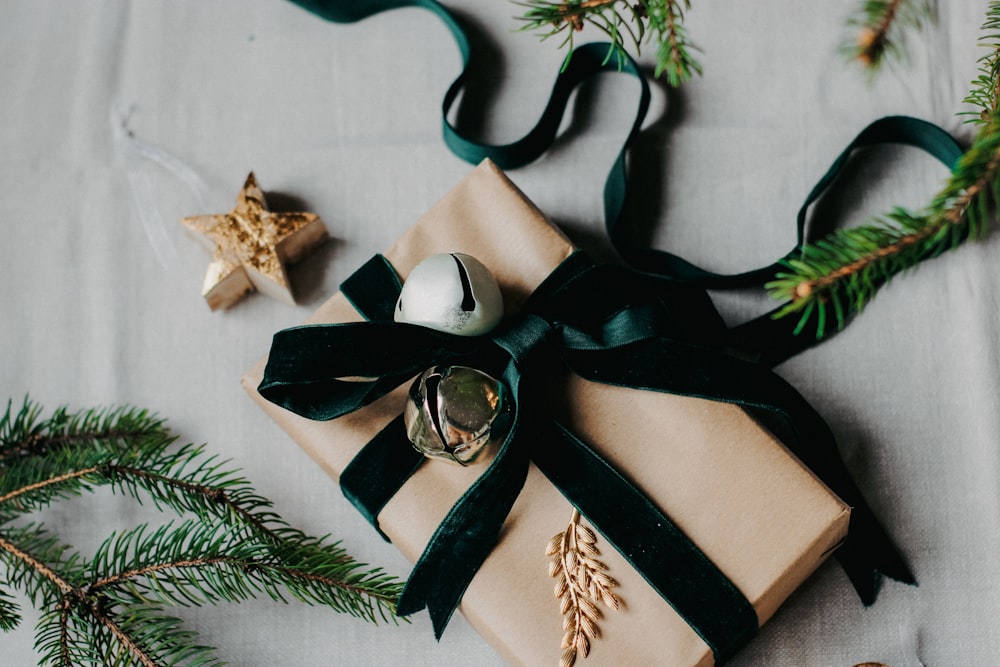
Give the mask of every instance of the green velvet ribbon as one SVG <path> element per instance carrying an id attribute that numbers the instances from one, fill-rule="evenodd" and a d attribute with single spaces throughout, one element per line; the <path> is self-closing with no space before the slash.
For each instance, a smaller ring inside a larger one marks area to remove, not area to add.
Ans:
<path id="1" fill-rule="evenodd" d="M 756 613 L 743 595 L 667 516 L 606 461 L 554 417 L 546 379 L 568 370 L 588 380 L 625 387 L 699 397 L 740 405 L 763 421 L 854 510 L 851 534 L 837 554 L 865 601 L 873 601 L 876 571 L 910 582 L 913 576 L 873 517 L 838 456 L 832 433 L 820 417 L 792 387 L 764 366 L 739 359 L 704 344 L 704 318 L 693 317 L 686 294 L 622 267 L 594 264 L 579 251 L 562 263 L 531 296 L 521 313 L 489 336 L 461 337 L 391 320 L 391 305 L 400 290 L 398 276 L 382 256 L 370 260 L 341 289 L 369 322 L 299 326 L 276 333 L 259 392 L 270 401 L 309 419 L 333 419 L 368 405 L 430 366 L 444 364 L 473 366 L 503 380 L 509 392 L 511 409 L 495 428 L 505 433 L 494 458 L 439 525 L 413 570 L 398 605 L 403 616 L 426 607 L 439 637 L 479 567 L 494 546 L 502 526 L 524 482 L 531 461 L 710 646 L 720 663 L 756 633 Z M 398 417 L 370 442 L 342 473 L 344 492 L 377 527 L 377 513 L 423 461 L 410 446 Z"/>

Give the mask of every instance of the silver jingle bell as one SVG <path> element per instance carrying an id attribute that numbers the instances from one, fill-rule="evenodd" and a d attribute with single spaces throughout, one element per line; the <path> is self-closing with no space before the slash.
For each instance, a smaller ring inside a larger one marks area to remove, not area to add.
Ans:
<path id="1" fill-rule="evenodd" d="M 435 366 L 423 372 L 414 382 L 409 391 L 409 398 L 404 411 L 404 419 L 407 435 L 415 448 L 427 457 L 440 459 L 464 466 L 474 462 L 486 448 L 490 441 L 495 420 L 505 410 L 502 384 L 487 374 L 472 368 L 461 366 Z"/>
<path id="2" fill-rule="evenodd" d="M 490 332 L 503 317 L 503 302 L 499 287 L 492 273 L 477 258 L 461 253 L 444 253 L 427 257 L 413 268 L 403 285 L 394 312 L 394 321 L 420 325 L 443 332 L 467 336 L 477 336 Z"/>

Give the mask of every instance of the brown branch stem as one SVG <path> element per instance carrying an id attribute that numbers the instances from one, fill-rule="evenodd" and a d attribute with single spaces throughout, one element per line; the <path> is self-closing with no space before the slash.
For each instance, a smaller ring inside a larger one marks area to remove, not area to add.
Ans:
<path id="1" fill-rule="evenodd" d="M 139 660 L 144 667 L 160 667 L 160 663 L 158 663 L 123 630 L 119 624 L 102 610 L 97 602 L 89 604 L 89 609 L 95 620 L 109 630 L 122 645 L 128 651 Z"/>
<path id="2" fill-rule="evenodd" d="M 251 513 L 233 502 L 223 490 L 148 472 L 134 467 L 115 465 L 89 467 L 61 475 L 18 489 L 0 497 L 0 504 L 14 499 L 26 493 L 98 472 L 121 473 L 142 477 L 200 494 L 212 500 L 226 505 L 263 535 L 275 541 L 280 540 L 264 523 Z M 395 599 L 390 596 L 370 591 L 364 588 L 335 579 L 284 568 L 279 568 L 286 574 L 361 594 L 384 601 L 395 603 Z M 91 590 L 129 578 L 168 568 L 212 564 L 226 559 L 220 558 L 212 560 L 189 561 L 161 564 L 140 570 L 127 572 L 96 582 L 91 586 Z M 0 541 L 0 549 L 5 546 Z"/>
<path id="3" fill-rule="evenodd" d="M 577 5 L 575 5 L 575 9 L 586 10 L 615 4 L 621 0 L 585 0 Z M 563 7 L 566 7 L 565 3 Z"/>
<path id="4" fill-rule="evenodd" d="M 943 223 L 929 224 L 917 232 L 902 237 L 897 241 L 889 245 L 881 247 L 862 257 L 841 267 L 834 271 L 818 279 L 803 281 L 796 286 L 793 296 L 796 299 L 804 298 L 828 288 L 845 278 L 887 257 L 898 253 L 932 236 L 940 228 Z"/>
<path id="5" fill-rule="evenodd" d="M 210 557 L 212 558 L 188 559 L 155 564 L 122 572 L 111 576 L 96 580 L 89 587 L 89 592 L 97 591 L 107 586 L 134 578 L 170 569 L 181 569 L 191 567 L 198 567 L 217 564 L 231 560 L 225 557 Z"/>
<path id="6" fill-rule="evenodd" d="M 71 606 L 71 601 L 69 595 L 65 595 L 60 603 L 60 649 L 61 663 L 66 667 L 72 667 L 69 652 L 69 639 L 68 635 L 69 621 L 69 613 Z"/>
<path id="7" fill-rule="evenodd" d="M 103 439 L 126 439 L 140 437 L 148 433 L 149 429 L 123 430 L 95 430 L 68 434 L 49 435 L 33 434 L 20 442 L 0 452 L 0 464 L 10 459 L 44 453 L 44 449 L 49 446 Z"/>
<path id="8" fill-rule="evenodd" d="M 0 549 L 21 560 L 54 584 L 63 594 L 63 599 L 60 604 L 61 654 L 64 664 L 69 665 L 69 653 L 67 632 L 69 612 L 73 599 L 83 600 L 81 590 L 72 585 L 51 568 L 4 537 L 0 534 Z M 90 601 L 88 608 L 98 622 L 105 626 L 121 643 L 147 667 L 158 667 L 157 663 L 144 651 L 135 642 L 118 624 L 101 610 L 98 601 Z"/>
<path id="9" fill-rule="evenodd" d="M 34 556 L 25 551 L 0 534 L 0 550 L 5 551 L 12 556 L 24 562 L 37 572 L 53 583 L 63 594 L 69 594 L 76 590 L 73 586 L 50 567 Z"/>
<path id="10" fill-rule="evenodd" d="M 858 41 L 861 48 L 858 56 L 861 61 L 867 65 L 871 65 L 877 61 L 888 40 L 888 33 L 897 15 L 902 0 L 891 0 L 887 5 L 885 10 L 875 25 L 866 26 L 859 36 Z"/>
<path id="11" fill-rule="evenodd" d="M 949 222 L 956 224 L 960 222 L 965 211 L 971 203 L 974 197 L 978 195 L 990 182 L 996 178 L 998 169 L 1000 166 L 1000 149 L 991 158 L 983 172 L 977 180 L 970 186 L 964 190 L 962 194 L 948 210 L 945 215 Z"/>
<path id="12" fill-rule="evenodd" d="M 567 581 L 568 591 L 571 597 L 572 609 L 577 611 L 574 615 L 574 632 L 572 646 L 576 646 L 578 640 L 582 632 L 579 597 L 574 571 L 570 569 L 569 554 L 579 552 L 576 543 L 576 527 L 581 519 L 580 511 L 574 508 L 569 525 L 564 534 L 561 547 L 562 565 Z"/>
<path id="13" fill-rule="evenodd" d="M 128 466 L 114 466 L 118 471 L 135 476 L 166 484 L 193 493 L 202 495 L 212 501 L 226 506 L 256 530 L 265 535 L 270 539 L 277 541 L 278 539 L 270 529 L 257 517 L 233 501 L 224 489 L 189 482 Z"/>
<path id="14" fill-rule="evenodd" d="M 60 604 L 61 652 L 64 664 L 70 665 L 67 633 L 69 610 L 73 599 L 83 599 L 80 589 L 73 586 L 51 568 L 4 537 L 0 534 L 0 549 L 21 560 L 50 581 L 63 593 L 63 600 Z M 97 601 L 90 601 L 88 608 L 98 622 L 105 627 L 146 667 L 158 667 L 157 663 L 144 651 L 135 642 L 115 621 L 102 611 Z"/>
<path id="15" fill-rule="evenodd" d="M 122 572 L 93 582 L 89 587 L 90 592 L 98 591 L 102 588 L 134 578 L 171 569 L 180 569 L 192 567 L 202 567 L 231 562 L 244 568 L 251 567 L 267 567 L 279 571 L 287 576 L 320 583 L 329 587 L 350 591 L 387 602 L 396 603 L 395 597 L 370 591 L 362 587 L 329 577 L 314 574 L 251 559 L 246 560 L 232 559 L 225 556 L 217 556 L 212 558 L 188 559 L 155 564 Z"/>
<path id="16" fill-rule="evenodd" d="M 842 280 L 888 257 L 899 253 L 933 236 L 945 225 L 958 225 L 963 221 L 965 213 L 975 197 L 981 193 L 997 176 L 1000 169 L 1000 149 L 994 154 L 981 174 L 973 184 L 963 189 L 961 193 L 946 210 L 932 219 L 918 231 L 903 236 L 894 243 L 882 247 L 819 278 L 798 283 L 793 292 L 793 300 L 807 298 L 819 291 L 825 290 Z"/>
<path id="17" fill-rule="evenodd" d="M 360 594 L 395 605 L 398 600 L 394 597 L 381 593 L 377 593 L 356 585 L 350 584 L 340 580 L 313 574 L 293 569 L 281 567 L 276 569 L 289 576 L 316 582 L 323 584 L 332 588 L 338 588 Z"/>
<path id="18" fill-rule="evenodd" d="M 898 12 L 898 10 L 902 0 L 891 0 L 886 9 L 879 22 L 875 28 L 876 34 L 883 38 L 888 32 Z"/>
<path id="19" fill-rule="evenodd" d="M 585 0 L 577 4 L 570 5 L 566 3 L 560 4 L 557 8 L 560 17 L 552 22 L 558 26 L 559 23 L 566 23 L 573 29 L 577 31 L 582 30 L 584 26 L 581 16 L 585 15 L 591 11 L 599 8 L 616 4 L 619 0 Z M 554 5 L 552 9 L 557 9 Z"/>
<path id="20" fill-rule="evenodd" d="M 21 487 L 0 497 L 0 504 L 14 499 L 27 493 L 91 474 L 101 470 L 103 466 L 94 466 L 64 474 Z"/>
<path id="21" fill-rule="evenodd" d="M 677 15 L 674 10 L 675 6 L 675 2 L 670 2 L 666 15 L 667 27 L 667 42 L 670 48 L 670 59 L 672 63 L 680 63 L 683 59 L 680 48 L 676 25 Z"/>
<path id="22" fill-rule="evenodd" d="M 30 492 L 96 473 L 120 473 L 159 482 L 203 496 L 211 500 L 225 505 L 255 529 L 272 539 L 277 539 L 271 530 L 253 514 L 232 501 L 223 489 L 192 483 L 129 466 L 114 464 L 98 465 L 67 473 L 25 486 L 0 496 L 0 504 L 11 500 Z"/>

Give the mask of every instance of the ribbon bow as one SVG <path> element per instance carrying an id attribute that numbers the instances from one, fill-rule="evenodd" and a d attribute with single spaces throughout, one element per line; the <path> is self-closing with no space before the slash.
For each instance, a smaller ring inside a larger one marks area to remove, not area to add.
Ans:
<path id="1" fill-rule="evenodd" d="M 387 394 L 430 366 L 448 364 L 470 365 L 504 380 L 512 400 L 504 437 L 490 463 L 444 518 L 415 565 L 397 607 L 402 616 L 427 607 L 439 638 L 472 578 L 497 541 L 502 526 L 525 481 L 530 461 L 536 466 L 709 645 L 719 662 L 731 655 L 757 631 L 757 616 L 747 599 L 668 518 L 611 465 L 552 415 L 545 392 L 555 363 L 588 380 L 638 389 L 687 395 L 739 404 L 765 425 L 853 509 L 849 536 L 837 555 L 866 605 L 874 601 L 877 572 L 912 584 L 913 576 L 875 519 L 839 458 L 831 431 L 822 419 L 792 387 L 764 366 L 729 356 L 713 345 L 726 331 L 703 291 L 665 286 L 622 267 L 596 265 L 579 251 L 564 261 L 533 293 L 520 313 L 487 336 L 468 338 L 392 321 L 392 310 L 401 287 L 398 276 L 385 258 L 377 255 L 343 284 L 341 290 L 369 322 L 299 326 L 276 333 L 259 391 L 268 400 L 307 418 L 325 420 L 348 414 Z M 425 459 L 409 446 L 400 415 L 363 448 L 340 477 L 343 490 L 376 527 L 378 512 Z M 620 500 L 612 508 L 599 500 L 609 496 Z"/>

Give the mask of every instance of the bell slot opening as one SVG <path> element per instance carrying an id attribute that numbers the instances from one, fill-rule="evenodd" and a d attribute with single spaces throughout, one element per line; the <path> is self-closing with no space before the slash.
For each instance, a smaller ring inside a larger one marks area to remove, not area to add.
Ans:
<path id="1" fill-rule="evenodd" d="M 425 385 L 425 394 L 430 418 L 434 429 L 443 444 L 447 444 L 447 441 L 441 419 L 438 400 L 438 390 L 441 379 L 441 375 L 435 374 L 426 378 Z"/>
<path id="2" fill-rule="evenodd" d="M 458 257 L 453 254 L 451 254 L 457 265 L 463 292 L 463 297 L 461 305 L 462 310 L 466 312 L 470 312 L 475 310 L 476 302 L 475 296 L 472 288 L 471 281 L 465 266 Z"/>

